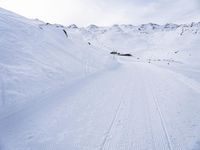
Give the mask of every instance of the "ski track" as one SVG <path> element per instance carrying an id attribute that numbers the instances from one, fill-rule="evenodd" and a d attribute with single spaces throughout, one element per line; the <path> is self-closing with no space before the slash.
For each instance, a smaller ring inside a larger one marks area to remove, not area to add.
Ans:
<path id="1" fill-rule="evenodd" d="M 118 106 L 112 121 L 109 127 L 107 133 L 106 131 L 106 135 L 100 147 L 100 150 L 102 150 L 104 148 L 105 144 L 106 143 L 110 133 L 113 127 L 115 121 L 116 121 L 118 113 L 119 113 L 121 105 L 122 105 L 123 98 L 124 98 L 122 94 L 121 98 L 121 102 L 120 100 L 119 106 Z"/>
<path id="2" fill-rule="evenodd" d="M 159 105 L 158 100 L 155 94 L 154 87 L 153 89 L 152 82 L 150 86 L 151 88 L 152 86 L 151 90 L 155 106 L 156 106 L 157 111 L 158 111 L 162 126 L 163 130 L 165 134 L 166 140 L 168 144 L 169 150 L 173 150 L 173 149 L 170 137 L 168 132 L 167 129 L 164 117 L 163 118 L 162 112 Z"/>
<path id="3" fill-rule="evenodd" d="M 58 95 L 54 94 L 49 97 L 47 95 L 42 99 L 44 102 L 32 104 L 28 107 L 9 116 L 0 119 L 0 150 L 56 150 L 54 149 L 63 150 L 180 150 L 192 150 L 200 140 L 198 133 L 200 129 L 198 117 L 198 110 L 200 110 L 200 106 L 196 105 L 199 94 L 180 81 L 173 75 L 163 69 L 160 71 L 157 67 L 139 62 L 135 62 L 121 61 L 122 65 L 116 68 L 94 76 L 79 82 L 71 88 L 63 88 Z M 188 103 L 187 99 L 191 93 L 195 97 Z M 190 115 L 188 110 L 194 110 Z M 174 94 L 176 90 L 179 94 Z M 191 122 L 191 117 L 195 118 Z M 187 95 L 183 95 L 185 91 Z"/>

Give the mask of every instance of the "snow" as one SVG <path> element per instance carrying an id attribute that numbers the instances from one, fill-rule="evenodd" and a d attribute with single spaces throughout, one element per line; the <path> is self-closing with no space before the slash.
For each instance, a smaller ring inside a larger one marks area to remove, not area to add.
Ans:
<path id="1" fill-rule="evenodd" d="M 199 113 L 200 107 L 200 63 L 199 59 L 200 55 L 199 47 L 200 33 L 200 27 L 199 23 L 184 24 L 180 25 L 173 24 L 159 25 L 151 23 L 138 26 L 128 25 L 114 25 L 110 27 L 102 27 L 91 25 L 85 28 L 80 28 L 73 24 L 67 27 L 57 24 L 49 24 L 36 19 L 31 20 L 0 8 L 0 116 L 0 150 L 56 150 L 126 150 L 200 150 L 200 117 Z M 110 52 L 114 50 L 121 53 L 130 53 L 134 57 L 111 56 Z"/>
<path id="2" fill-rule="evenodd" d="M 85 76 L 85 71 L 86 65 L 92 71 L 102 68 L 105 62 L 106 56 L 95 48 L 90 46 L 86 43 L 77 43 L 67 38 L 63 30 L 67 30 L 64 27 L 56 25 L 47 24 L 33 20 L 30 20 L 6 11 L 2 9 L 0 11 L 0 35 L 1 33 L 0 42 L 1 47 L 0 64 L 0 80 L 4 95 L 0 103 L 1 109 L 13 105 L 26 102 L 29 98 L 39 94 L 39 93 L 44 92 L 66 82 L 73 80 L 73 78 L 80 78 L 81 76 Z M 4 107 L 1 103 L 5 103 Z"/>

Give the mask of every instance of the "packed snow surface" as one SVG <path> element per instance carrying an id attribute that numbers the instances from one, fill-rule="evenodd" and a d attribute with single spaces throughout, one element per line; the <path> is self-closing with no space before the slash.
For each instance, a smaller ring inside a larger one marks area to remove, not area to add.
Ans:
<path id="1" fill-rule="evenodd" d="M 200 150 L 200 144 L 200 41 L 200 23 L 195 23 L 179 25 L 173 24 L 159 25 L 151 23 L 138 26 L 128 25 L 114 25 L 110 27 L 99 27 L 95 25 L 91 25 L 85 28 L 80 28 L 73 24 L 67 27 L 61 25 L 45 23 L 39 20 L 31 20 L 0 8 L 0 150 Z M 122 53 L 130 53 L 132 57 L 124 57 L 110 54 L 113 50 Z"/>

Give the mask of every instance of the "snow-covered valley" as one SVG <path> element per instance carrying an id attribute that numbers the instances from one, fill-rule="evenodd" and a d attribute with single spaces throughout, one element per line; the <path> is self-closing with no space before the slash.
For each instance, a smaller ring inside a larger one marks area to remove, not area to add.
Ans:
<path id="1" fill-rule="evenodd" d="M 0 8 L 0 150 L 200 150 L 200 49 L 200 23 L 195 23 L 178 25 L 174 24 L 158 25 L 153 23 L 138 26 L 128 25 L 114 25 L 110 27 L 100 27 L 93 25 L 79 29 L 76 25 L 65 26 L 46 23 L 39 20 L 31 20 Z M 111 55 L 112 51 L 131 54 L 131 57 Z"/>

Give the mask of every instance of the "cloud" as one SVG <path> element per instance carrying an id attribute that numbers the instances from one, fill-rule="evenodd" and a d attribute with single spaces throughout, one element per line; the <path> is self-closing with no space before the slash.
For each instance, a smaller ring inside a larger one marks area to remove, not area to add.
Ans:
<path id="1" fill-rule="evenodd" d="M 38 18 L 47 22 L 60 23 L 65 25 L 74 23 L 82 26 L 86 26 L 90 24 L 104 25 L 121 24 L 138 24 L 152 22 L 162 24 L 170 22 L 178 23 L 182 23 L 196 21 L 194 22 L 200 21 L 200 0 L 28 0 L 20 0 L 16 1 L 10 0 L 0 0 L 0 6 L 13 11 L 30 18 Z"/>
<path id="2" fill-rule="evenodd" d="M 137 24 L 153 22 L 157 23 L 162 24 L 170 22 L 177 23 L 184 23 L 191 22 L 196 21 L 194 22 L 200 21 L 200 2 L 197 0 L 175 0 L 177 1 L 171 0 L 103 0 L 99 1 L 95 0 L 86 0 L 88 1 L 84 3 L 87 9 L 87 5 L 91 7 L 88 7 L 91 13 L 86 13 L 87 19 L 87 20 L 91 20 L 89 22 L 96 24 L 104 25 L 121 24 L 125 23 L 126 24 Z"/>
<path id="3" fill-rule="evenodd" d="M 196 21 L 200 21 L 200 10 L 198 5 L 197 4 L 198 1 L 196 0 L 189 0 L 191 1 L 185 0 L 175 0 L 177 1 L 171 0 L 167 0 L 161 1 L 161 0 L 157 2 L 154 9 L 156 10 L 152 13 L 146 14 L 146 18 L 149 18 L 158 22 L 164 23 L 169 22 L 182 23 Z"/>

